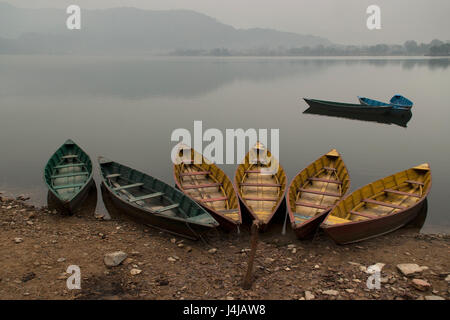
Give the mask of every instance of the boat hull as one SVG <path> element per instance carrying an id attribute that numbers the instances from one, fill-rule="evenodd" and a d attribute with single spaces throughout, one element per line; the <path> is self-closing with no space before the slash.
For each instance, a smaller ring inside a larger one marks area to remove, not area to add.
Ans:
<path id="1" fill-rule="evenodd" d="M 331 209 L 312 217 L 314 218 L 310 219 L 306 222 L 300 225 L 291 222 L 291 226 L 296 236 L 299 240 L 307 240 L 313 238 L 316 233 L 318 230 L 320 225 L 324 220 Z"/>
<path id="2" fill-rule="evenodd" d="M 115 196 L 102 180 L 102 187 L 106 192 L 110 200 L 116 209 L 120 210 L 121 213 L 149 226 L 176 235 L 185 237 L 193 240 L 197 240 L 206 232 L 212 229 L 211 227 L 197 224 L 182 220 L 171 219 L 160 215 L 152 214 L 147 211 L 131 205 L 127 202 Z"/>
<path id="3" fill-rule="evenodd" d="M 340 225 L 326 226 L 321 226 L 325 233 L 338 244 L 347 244 L 361 241 L 383 235 L 396 230 L 402 227 L 414 219 L 422 209 L 425 198 L 424 198 L 414 206 L 397 214 L 390 215 L 371 220 L 349 223 Z"/>
<path id="4" fill-rule="evenodd" d="M 62 205 L 64 209 L 68 211 L 72 215 L 81 205 L 86 199 L 88 196 L 90 189 L 95 185 L 95 181 L 91 176 L 91 178 L 82 189 L 71 201 L 67 201 L 63 202 L 58 197 L 57 199 Z"/>
<path id="5" fill-rule="evenodd" d="M 230 232 L 235 230 L 239 227 L 240 223 L 239 224 L 234 222 L 206 206 L 202 204 L 201 205 L 206 211 L 212 215 L 214 219 L 216 219 L 219 224 L 220 224 L 219 228 L 226 232 Z"/>
<path id="6" fill-rule="evenodd" d="M 264 222 L 264 221 L 258 219 L 257 215 L 253 213 L 253 212 L 246 204 L 239 195 L 239 200 L 241 208 L 241 211 L 243 215 L 243 221 L 249 226 L 253 221 L 258 221 L 258 230 L 261 232 L 267 232 L 270 222 L 281 216 L 286 214 L 287 208 L 286 202 L 286 198 L 283 196 L 277 207 L 272 214 L 270 220 Z"/>
<path id="7" fill-rule="evenodd" d="M 340 103 L 335 102 L 331 101 L 326 101 L 310 99 L 304 98 L 305 102 L 311 107 L 321 110 L 334 111 L 340 111 L 348 113 L 361 114 L 373 114 L 378 115 L 385 114 L 389 114 L 392 107 L 390 106 L 381 106 L 377 107 L 358 104 Z"/>

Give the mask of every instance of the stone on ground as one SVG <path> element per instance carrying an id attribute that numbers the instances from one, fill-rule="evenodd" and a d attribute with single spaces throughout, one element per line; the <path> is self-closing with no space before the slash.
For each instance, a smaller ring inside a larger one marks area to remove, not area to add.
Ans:
<path id="1" fill-rule="evenodd" d="M 121 251 L 115 251 L 117 252 L 113 252 L 105 254 L 104 259 L 104 261 L 105 265 L 110 267 L 117 266 L 123 262 L 127 257 L 127 255 L 125 252 Z"/>

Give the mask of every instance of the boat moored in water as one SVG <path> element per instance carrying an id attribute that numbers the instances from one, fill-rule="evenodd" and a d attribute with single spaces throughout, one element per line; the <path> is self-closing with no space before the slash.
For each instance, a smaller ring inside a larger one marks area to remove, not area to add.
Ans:
<path id="1" fill-rule="evenodd" d="M 324 110 L 333 111 L 340 111 L 349 113 L 362 114 L 388 114 L 392 109 L 392 105 L 387 105 L 373 106 L 361 104 L 355 104 L 338 102 L 304 98 L 305 101 L 310 107 Z"/>

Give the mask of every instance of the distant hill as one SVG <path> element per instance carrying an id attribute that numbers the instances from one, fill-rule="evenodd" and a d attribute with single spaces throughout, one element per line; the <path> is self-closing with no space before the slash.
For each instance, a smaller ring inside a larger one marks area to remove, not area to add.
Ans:
<path id="1" fill-rule="evenodd" d="M 267 29 L 256 28 L 250 29 L 238 29 L 222 23 L 206 15 L 187 10 L 154 11 L 131 8 L 117 8 L 98 10 L 82 10 L 81 20 L 82 24 L 81 30 L 67 30 L 66 23 L 67 15 L 63 9 L 30 9 L 18 8 L 5 3 L 0 3 L 0 53 L 111 53 L 133 53 L 168 52 L 173 50 L 225 48 L 235 50 L 258 48 L 301 47 L 306 46 L 327 45 L 331 43 L 326 39 L 310 35 L 304 35 Z"/>

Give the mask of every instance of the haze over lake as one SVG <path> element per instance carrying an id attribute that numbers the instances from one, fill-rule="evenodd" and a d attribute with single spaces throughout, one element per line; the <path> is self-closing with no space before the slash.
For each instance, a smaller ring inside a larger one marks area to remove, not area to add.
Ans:
<path id="1" fill-rule="evenodd" d="M 136 168 L 174 185 L 170 152 L 175 143 L 170 141 L 172 130 L 179 128 L 193 129 L 194 120 L 202 120 L 204 129 L 271 128 L 280 129 L 280 161 L 290 181 L 297 172 L 332 148 L 339 149 L 350 172 L 353 190 L 374 180 L 424 162 L 430 162 L 433 178 L 433 185 L 428 201 L 428 214 L 423 231 L 449 230 L 447 180 L 450 175 L 448 139 L 450 135 L 448 102 L 450 98 L 450 59 L 404 58 L 179 58 L 40 56 L 4 56 L 0 58 L 0 147 L 0 191 L 31 194 L 33 203 L 45 205 L 47 191 L 42 178 L 43 167 L 50 156 L 67 138 L 71 138 L 90 154 L 93 161 L 101 155 Z M 302 98 L 306 97 L 347 102 L 357 102 L 357 94 L 386 101 L 398 92 L 414 101 L 413 116 L 405 126 L 331 117 L 303 113 L 308 107 Z M 225 172 L 233 178 L 236 165 L 221 165 Z M 99 196 L 98 211 L 105 211 Z"/>

